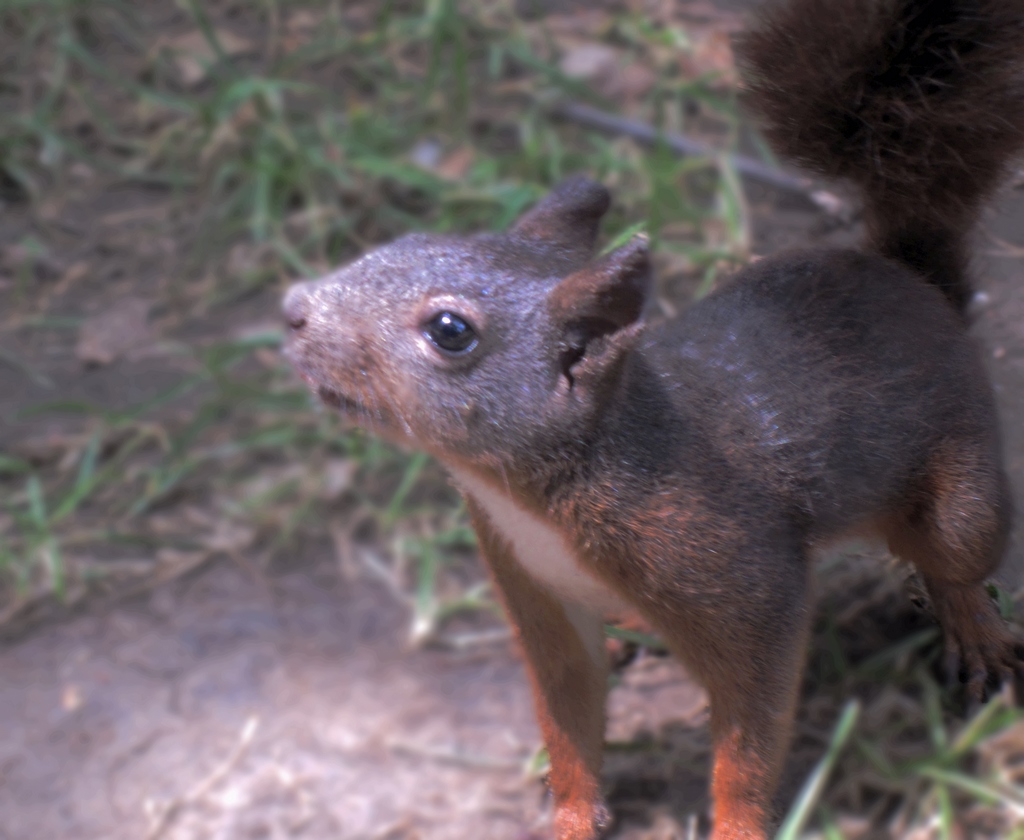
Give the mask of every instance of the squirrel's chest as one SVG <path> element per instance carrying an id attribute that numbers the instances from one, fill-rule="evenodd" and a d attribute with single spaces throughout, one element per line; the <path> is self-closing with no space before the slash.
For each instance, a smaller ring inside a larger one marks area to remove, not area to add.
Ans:
<path id="1" fill-rule="evenodd" d="M 506 494 L 470 474 L 460 471 L 452 471 L 456 481 L 486 513 L 492 527 L 501 534 L 512 549 L 517 562 L 535 580 L 554 592 L 561 599 L 579 604 L 606 615 L 623 613 L 628 609 L 620 597 L 602 581 L 586 569 L 577 556 L 566 536 L 551 523 L 518 504 Z"/>

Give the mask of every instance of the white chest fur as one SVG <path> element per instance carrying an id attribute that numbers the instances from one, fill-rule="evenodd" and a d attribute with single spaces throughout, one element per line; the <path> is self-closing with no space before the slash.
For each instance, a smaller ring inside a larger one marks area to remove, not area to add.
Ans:
<path id="1" fill-rule="evenodd" d="M 565 538 L 553 525 L 517 504 L 509 495 L 468 473 L 452 470 L 455 480 L 485 511 L 492 525 L 510 544 L 519 563 L 530 576 L 549 589 L 562 600 L 602 615 L 624 612 L 624 603 L 616 593 L 582 566 Z"/>

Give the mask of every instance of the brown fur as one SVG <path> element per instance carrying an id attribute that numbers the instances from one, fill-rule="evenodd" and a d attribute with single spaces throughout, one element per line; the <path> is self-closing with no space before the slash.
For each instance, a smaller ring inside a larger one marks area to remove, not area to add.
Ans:
<path id="1" fill-rule="evenodd" d="M 983 203 L 998 183 L 1008 159 L 1024 145 L 1024 0 L 793 0 L 784 4 L 768 4 L 758 26 L 741 41 L 739 53 L 747 81 L 749 106 L 763 117 L 768 138 L 780 153 L 828 176 L 852 180 L 864 193 L 866 219 L 874 248 L 926 274 L 961 311 L 969 300 L 967 237 Z"/>
<path id="2" fill-rule="evenodd" d="M 603 258 L 590 261 L 607 191 L 582 177 L 562 183 L 506 234 L 463 238 L 414 235 L 380 249 L 318 282 L 294 287 L 285 301 L 290 357 L 318 394 L 355 422 L 389 439 L 428 450 L 462 477 L 480 543 L 526 657 L 549 751 L 558 840 L 593 840 L 606 822 L 599 777 L 606 673 L 580 627 L 599 628 L 606 592 L 647 621 L 709 690 L 714 745 L 714 840 L 767 837 L 771 799 L 786 752 L 807 640 L 812 552 L 850 533 L 877 533 L 922 572 L 944 631 L 952 668 L 966 671 L 970 697 L 980 700 L 988 683 L 1022 674 L 1019 650 L 982 587 L 1003 553 L 1010 508 L 991 391 L 977 348 L 966 332 L 962 310 L 969 295 L 965 244 L 979 209 L 1024 137 L 1024 0 L 790 0 L 745 41 L 751 96 L 780 152 L 857 183 L 865 194 L 869 249 L 790 251 L 761 260 L 675 320 L 649 324 L 642 316 L 651 278 L 646 239 L 639 238 Z M 445 349 L 434 327 L 441 316 L 459 318 L 475 340 L 460 350 Z M 523 550 L 579 572 L 572 589 Z M 502 531 L 501 516 L 550 540 L 532 542 Z"/>

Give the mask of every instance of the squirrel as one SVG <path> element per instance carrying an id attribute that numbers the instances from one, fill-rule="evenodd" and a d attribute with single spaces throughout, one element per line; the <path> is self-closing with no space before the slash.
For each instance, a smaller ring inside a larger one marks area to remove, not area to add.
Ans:
<path id="1" fill-rule="evenodd" d="M 642 615 L 709 693 L 712 754 L 713 840 L 765 838 L 773 821 L 772 800 L 788 746 L 809 632 L 813 555 L 849 535 L 875 535 L 922 575 L 944 636 L 949 666 L 965 676 L 968 696 L 979 701 L 990 685 L 1024 676 L 1021 648 L 983 586 L 1001 559 L 1012 511 L 991 387 L 978 347 L 967 332 L 969 237 L 984 204 L 1024 142 L 1024 0 L 789 0 L 766 9 L 737 46 L 747 99 L 779 154 L 827 176 L 852 182 L 863 199 L 867 238 L 861 250 L 793 249 L 761 259 L 676 317 L 660 321 L 646 314 L 653 278 L 648 242 L 642 235 L 604 256 L 594 256 L 599 223 L 611 200 L 605 187 L 583 177 L 569 178 L 502 234 L 404 236 L 319 280 L 294 285 L 283 302 L 290 360 L 321 400 L 375 435 L 434 454 L 463 492 L 479 543 L 524 654 L 547 747 L 557 840 L 593 840 L 610 822 L 600 783 L 608 666 L 601 635 L 604 616 L 629 611 Z"/>

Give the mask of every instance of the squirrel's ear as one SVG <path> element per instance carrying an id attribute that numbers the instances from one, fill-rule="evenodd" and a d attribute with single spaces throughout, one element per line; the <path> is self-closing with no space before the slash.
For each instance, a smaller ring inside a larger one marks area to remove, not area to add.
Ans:
<path id="1" fill-rule="evenodd" d="M 616 367 L 614 363 L 621 360 L 641 328 L 640 320 L 652 280 L 647 236 L 637 236 L 627 244 L 563 279 L 549 295 L 548 304 L 552 317 L 563 328 L 561 359 L 563 372 L 570 386 L 582 376 L 587 381 L 606 378 L 605 374 Z"/>
<path id="2" fill-rule="evenodd" d="M 647 250 L 647 237 L 641 236 L 567 277 L 554 288 L 547 299 L 552 318 L 561 329 L 559 360 L 565 381 L 570 389 L 581 388 L 582 392 L 597 393 L 614 381 L 614 371 L 620 370 L 627 353 L 642 328 L 640 321 L 650 284 L 650 256 Z"/>
<path id="3" fill-rule="evenodd" d="M 648 236 L 639 234 L 626 244 L 560 281 L 549 295 L 550 310 L 556 320 L 584 332 L 588 340 L 617 331 L 637 321 L 642 313 L 648 294 L 651 281 L 651 271 Z"/>
<path id="4" fill-rule="evenodd" d="M 583 176 L 572 176 L 562 181 L 542 200 L 518 220 L 511 230 L 513 235 L 583 252 L 589 255 L 593 249 L 597 236 L 600 219 L 607 211 L 610 204 L 609 191 L 599 183 Z"/>

